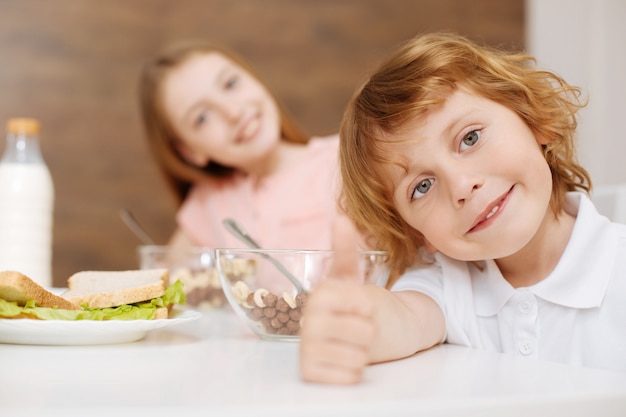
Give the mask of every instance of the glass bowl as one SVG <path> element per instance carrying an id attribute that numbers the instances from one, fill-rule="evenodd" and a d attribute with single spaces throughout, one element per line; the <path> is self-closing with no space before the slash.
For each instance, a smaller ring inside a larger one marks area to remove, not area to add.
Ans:
<path id="1" fill-rule="evenodd" d="M 250 328 L 254 333 L 263 339 L 293 341 L 297 341 L 302 317 L 302 309 L 306 303 L 309 291 L 328 276 L 334 252 L 330 250 L 276 250 L 254 249 L 216 249 L 215 253 L 217 270 L 226 299 L 237 314 Z M 385 262 L 387 258 L 386 251 L 360 251 L 359 261 L 363 283 L 385 286 L 388 279 L 389 271 Z M 287 277 L 276 267 L 276 261 L 298 279 L 305 291 L 300 293 Z"/>
<path id="2" fill-rule="evenodd" d="M 143 245 L 138 248 L 139 265 L 141 269 L 166 268 L 170 270 L 170 284 L 179 279 L 183 282 L 183 286 L 186 296 L 186 306 L 201 309 L 219 308 L 227 305 L 215 265 L 215 255 L 213 249 L 204 247 L 195 247 L 185 248 L 163 245 Z"/>

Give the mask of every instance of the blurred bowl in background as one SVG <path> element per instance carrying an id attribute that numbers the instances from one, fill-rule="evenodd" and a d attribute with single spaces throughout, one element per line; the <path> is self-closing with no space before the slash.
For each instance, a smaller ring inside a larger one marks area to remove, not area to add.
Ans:
<path id="1" fill-rule="evenodd" d="M 181 248 L 164 245 L 144 245 L 138 247 L 139 264 L 141 269 L 166 268 L 170 270 L 170 282 L 172 283 L 179 279 L 183 282 L 186 299 L 186 305 L 196 308 L 203 309 L 219 308 L 227 304 L 221 285 L 215 265 L 215 255 L 213 249 L 204 247 Z"/>
<path id="2" fill-rule="evenodd" d="M 215 250 L 216 265 L 221 284 L 226 298 L 239 317 L 246 323 L 255 334 L 264 339 L 275 340 L 297 341 L 302 317 L 302 311 L 308 297 L 308 292 L 320 282 L 328 277 L 333 258 L 334 252 L 329 250 L 276 250 L 254 249 L 220 249 Z M 386 265 L 387 253 L 382 251 L 360 251 L 359 256 L 359 264 L 361 279 L 366 283 L 385 287 L 390 271 Z M 285 275 L 270 261 L 270 257 L 279 262 L 300 281 L 306 292 L 300 293 Z"/>

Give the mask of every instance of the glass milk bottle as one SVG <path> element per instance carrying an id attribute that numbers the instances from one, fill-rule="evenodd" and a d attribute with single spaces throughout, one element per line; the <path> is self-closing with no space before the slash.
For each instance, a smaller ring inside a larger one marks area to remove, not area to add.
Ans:
<path id="1" fill-rule="evenodd" d="M 23 273 L 44 287 L 52 287 L 52 237 L 54 194 L 53 182 L 49 170 L 42 157 L 39 144 L 40 125 L 38 120 L 29 118 L 15 118 L 8 121 L 6 146 L 0 162 L 0 270 L 13 270 Z"/>

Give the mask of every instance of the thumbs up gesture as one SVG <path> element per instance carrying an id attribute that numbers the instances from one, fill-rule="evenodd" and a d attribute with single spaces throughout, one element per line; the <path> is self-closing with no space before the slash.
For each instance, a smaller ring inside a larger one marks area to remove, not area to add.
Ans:
<path id="1" fill-rule="evenodd" d="M 376 334 L 375 322 L 373 318 L 374 305 L 359 275 L 358 255 L 356 243 L 356 239 L 349 239 L 350 233 L 342 233 L 342 226 L 338 224 L 335 232 L 334 247 L 335 253 L 330 276 L 313 290 L 308 300 L 301 330 L 300 353 L 300 366 L 302 378 L 307 381 L 337 384 L 352 384 L 360 381 L 365 367 L 370 363 L 370 347 Z"/>

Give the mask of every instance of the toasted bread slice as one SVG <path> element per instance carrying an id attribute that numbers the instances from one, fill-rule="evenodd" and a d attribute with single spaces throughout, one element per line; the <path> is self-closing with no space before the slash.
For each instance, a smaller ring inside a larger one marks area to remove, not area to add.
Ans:
<path id="1" fill-rule="evenodd" d="M 27 276 L 19 272 L 13 271 L 2 271 L 0 274 L 0 298 L 6 301 L 17 302 L 19 306 L 24 306 L 27 301 L 32 300 L 36 302 L 37 306 L 44 307 L 54 307 L 69 310 L 82 310 L 81 306 L 56 295 L 42 287 Z"/>
<path id="2" fill-rule="evenodd" d="M 73 303 L 80 305 L 85 303 L 91 308 L 99 308 L 114 307 L 126 304 L 131 304 L 149 300 L 163 295 L 169 283 L 169 269 L 147 269 L 145 270 L 111 271 L 84 271 L 76 273 L 68 279 L 68 290 L 60 296 Z"/>

